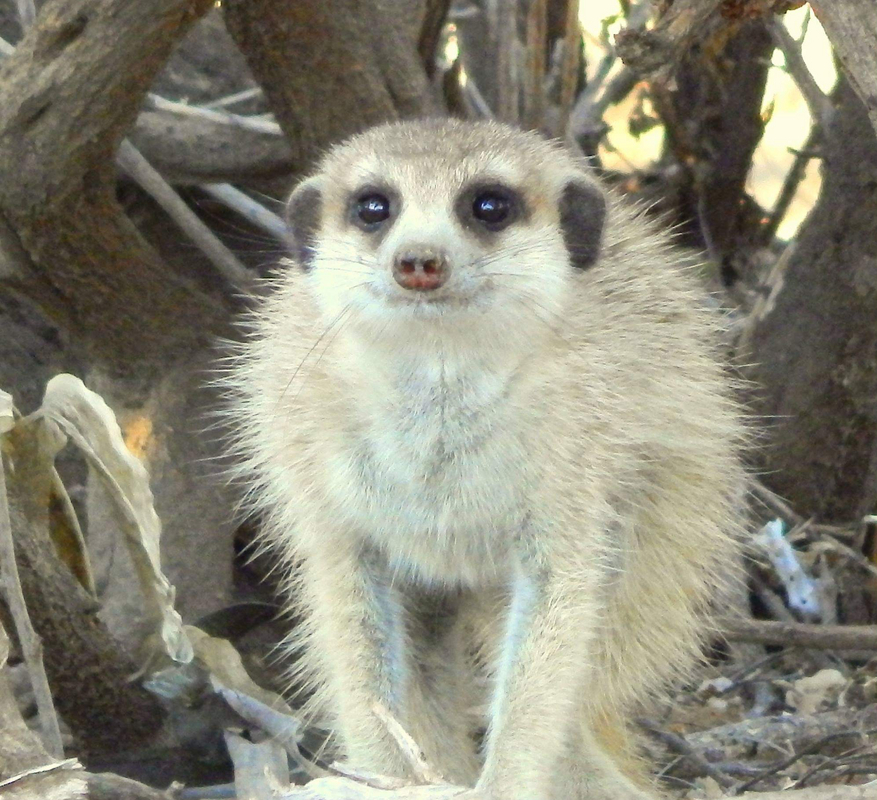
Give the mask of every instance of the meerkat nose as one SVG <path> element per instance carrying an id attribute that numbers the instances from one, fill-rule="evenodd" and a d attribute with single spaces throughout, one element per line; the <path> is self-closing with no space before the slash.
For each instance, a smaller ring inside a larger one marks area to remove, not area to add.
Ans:
<path id="1" fill-rule="evenodd" d="M 395 258 L 393 268 L 393 275 L 398 284 L 404 288 L 419 291 L 430 291 L 438 288 L 446 282 L 450 271 L 446 256 L 441 252 L 427 248 L 418 250 L 400 252 Z"/>

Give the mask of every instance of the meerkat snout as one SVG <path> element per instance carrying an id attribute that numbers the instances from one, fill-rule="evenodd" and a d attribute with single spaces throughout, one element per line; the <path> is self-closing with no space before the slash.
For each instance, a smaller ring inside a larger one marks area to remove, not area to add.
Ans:
<path id="1" fill-rule="evenodd" d="M 444 285 L 450 273 L 449 263 L 447 257 L 443 252 L 427 247 L 405 249 L 396 254 L 393 263 L 393 277 L 400 286 L 407 290 L 422 291 L 432 291 Z"/>

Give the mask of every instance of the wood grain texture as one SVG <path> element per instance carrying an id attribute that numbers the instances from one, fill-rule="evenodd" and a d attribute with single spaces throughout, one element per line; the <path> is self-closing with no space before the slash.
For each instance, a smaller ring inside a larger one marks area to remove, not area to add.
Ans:
<path id="1" fill-rule="evenodd" d="M 866 107 L 872 127 L 877 133 L 877 4 L 870 0 L 813 0 L 810 4 L 823 27 L 834 49 L 853 88 Z"/>
<path id="2" fill-rule="evenodd" d="M 136 231 L 116 200 L 115 151 L 134 121 L 146 91 L 178 39 L 211 4 L 210 0 L 147 0 L 133 4 L 123 0 L 51 0 L 42 7 L 38 20 L 0 70 L 0 215 L 26 255 L 6 284 L 34 299 L 44 311 L 71 334 L 72 343 L 119 373 L 193 349 L 213 323 L 208 303 L 166 265 Z"/>

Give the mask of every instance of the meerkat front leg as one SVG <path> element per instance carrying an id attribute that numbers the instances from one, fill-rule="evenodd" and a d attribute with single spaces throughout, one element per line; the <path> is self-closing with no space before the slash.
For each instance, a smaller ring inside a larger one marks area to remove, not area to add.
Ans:
<path id="1" fill-rule="evenodd" d="M 413 599 L 410 618 L 412 661 L 404 719 L 400 720 L 421 749 L 428 763 L 449 782 L 463 786 L 472 786 L 478 777 L 481 766 L 477 751 L 476 732 L 480 719 L 475 709 L 484 702 L 483 686 L 479 684 L 474 656 L 470 614 L 480 612 L 481 597 L 467 592 L 438 593 L 420 592 Z"/>
<path id="2" fill-rule="evenodd" d="M 537 547 L 521 560 L 513 585 L 506 633 L 496 679 L 496 690 L 491 713 L 485 763 L 475 794 L 488 800 L 549 800 L 556 770 L 568 748 L 572 722 L 580 706 L 581 691 L 585 691 L 590 646 L 595 637 L 599 614 L 599 598 L 603 575 L 594 552 L 589 558 L 564 544 L 565 535 L 556 531 L 544 538 L 551 540 L 548 548 Z"/>
<path id="3" fill-rule="evenodd" d="M 352 537 L 322 535 L 310 538 L 320 546 L 310 548 L 303 561 L 301 585 L 309 616 L 309 632 L 305 657 L 325 682 L 321 689 L 346 756 L 354 766 L 376 773 L 404 777 L 409 773 L 408 763 L 384 725 L 374 712 L 375 704 L 380 704 L 398 716 L 406 692 L 408 650 L 402 604 L 395 590 L 385 580 L 379 560 L 364 553 Z"/>

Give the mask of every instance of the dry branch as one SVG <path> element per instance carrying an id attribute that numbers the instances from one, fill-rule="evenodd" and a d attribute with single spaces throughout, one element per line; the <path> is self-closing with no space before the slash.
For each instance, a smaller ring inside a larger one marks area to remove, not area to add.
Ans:
<path id="1" fill-rule="evenodd" d="M 808 648 L 835 650 L 877 651 L 877 625 L 822 625 L 788 622 L 738 619 L 729 619 L 722 624 L 723 635 L 730 641 L 744 641 L 766 645 L 793 646 Z"/>
<path id="2" fill-rule="evenodd" d="M 29 794 L 34 799 L 46 797 L 68 800 L 85 796 L 85 782 L 80 773 L 71 770 L 79 765 L 75 760 L 59 761 L 46 752 L 39 739 L 28 727 L 22 718 L 7 679 L 8 674 L 4 668 L 9 649 L 9 643 L 4 629 L 0 624 L 0 795 L 10 795 L 25 800 Z"/>
<path id="3" fill-rule="evenodd" d="M 739 796 L 748 800 L 873 800 L 877 795 L 877 785 L 850 786 L 837 784 L 814 787 L 792 791 L 764 792 L 748 792 Z"/>
<path id="4" fill-rule="evenodd" d="M 490 32 L 490 45 L 495 63 L 496 116 L 499 120 L 513 124 L 519 123 L 519 75 L 517 58 L 519 54 L 519 42 L 517 36 L 517 3 L 509 3 L 502 0 L 490 0 L 485 4 Z"/>
<path id="5" fill-rule="evenodd" d="M 823 126 L 829 124 L 833 107 L 828 97 L 818 86 L 805 61 L 799 44 L 795 41 L 784 25 L 775 20 L 770 23 L 768 29 L 776 45 L 782 52 L 785 58 L 787 67 L 803 96 L 814 121 Z"/>
<path id="6" fill-rule="evenodd" d="M 751 758 L 756 752 L 772 761 L 808 750 L 818 743 L 822 745 L 822 752 L 831 755 L 849 748 L 850 740 L 838 740 L 841 735 L 857 735 L 877 729 L 877 705 L 873 704 L 862 708 L 847 708 L 808 715 L 793 715 L 787 714 L 750 718 L 716 727 L 705 731 L 689 734 L 687 742 L 700 753 L 710 752 L 711 760 L 725 762 Z"/>
<path id="7" fill-rule="evenodd" d="M 203 104 L 202 108 L 213 110 L 222 108 L 226 108 L 251 100 L 262 97 L 263 93 L 261 87 L 252 87 L 220 98 L 216 100 Z"/>
<path id="8" fill-rule="evenodd" d="M 230 127 L 257 132 L 273 136 L 281 136 L 281 130 L 278 124 L 272 120 L 251 116 L 240 115 L 224 111 L 219 111 L 205 107 L 166 99 L 158 95 L 151 93 L 147 96 L 145 106 L 152 109 L 174 113 L 183 116 L 192 117 L 205 120 Z"/>
<path id="9" fill-rule="evenodd" d="M 284 245 L 292 248 L 294 243 L 288 228 L 283 219 L 232 185 L 224 183 L 222 184 L 203 184 L 199 187 L 207 194 L 241 215 L 255 226 L 262 229 Z"/>
<path id="10" fill-rule="evenodd" d="M 156 733 L 162 722 L 162 712 L 155 698 L 128 680 L 137 668 L 123 653 L 98 618 L 96 604 L 57 556 L 50 535 L 50 506 L 53 483 L 52 460 L 62 441 L 49 445 L 47 432 L 28 418 L 19 422 L 6 438 L 8 456 L 15 468 L 8 476 L 11 519 L 23 592 L 33 624 L 43 643 L 45 665 L 58 710 L 86 747 L 96 752 L 131 747 Z"/>
<path id="11" fill-rule="evenodd" d="M 192 22 L 213 4 L 208 0 L 144 0 L 133 5 L 126 0 L 48 0 L 42 7 L 38 19 L 0 69 L 0 217 L 12 230 L 27 257 L 6 282 L 35 300 L 55 321 L 76 334 L 76 344 L 119 372 L 131 371 L 132 362 L 155 363 L 196 348 L 216 325 L 219 313 L 165 265 L 137 232 L 116 201 L 114 152 L 135 119 L 142 98 L 175 43 Z"/>
<path id="12" fill-rule="evenodd" d="M 221 182 L 252 183 L 256 181 L 290 175 L 294 170 L 294 162 L 289 144 L 284 137 L 267 131 L 230 125 L 224 121 L 202 116 L 184 115 L 168 110 L 147 110 L 141 112 L 128 138 L 166 179 L 175 184 L 195 184 L 203 182 Z"/>
<path id="13" fill-rule="evenodd" d="M 155 200 L 207 257 L 221 275 L 233 285 L 244 290 L 250 283 L 250 274 L 237 258 L 199 218 L 132 144 L 126 140 L 121 143 L 117 157 L 117 162 L 122 170 Z"/>
<path id="14" fill-rule="evenodd" d="M 649 30 L 638 29 L 633 27 L 623 30 L 617 35 L 615 43 L 618 54 L 625 63 L 641 75 L 650 75 L 658 72 L 665 73 L 673 68 L 693 41 L 704 36 L 711 27 L 710 23 L 717 14 L 720 0 L 676 0 L 662 16 L 655 27 Z"/>

